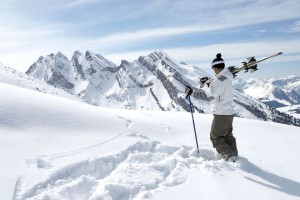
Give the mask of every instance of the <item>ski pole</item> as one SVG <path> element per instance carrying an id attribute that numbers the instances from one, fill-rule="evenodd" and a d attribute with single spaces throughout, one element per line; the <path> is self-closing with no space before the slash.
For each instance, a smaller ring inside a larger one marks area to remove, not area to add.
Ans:
<path id="1" fill-rule="evenodd" d="M 197 147 L 198 154 L 199 154 L 199 150 L 197 137 L 195 125 L 193 114 L 193 107 L 192 103 L 190 99 L 190 95 L 188 95 L 189 105 L 190 103 L 190 109 L 192 117 L 193 126 L 194 130 L 196 143 Z"/>

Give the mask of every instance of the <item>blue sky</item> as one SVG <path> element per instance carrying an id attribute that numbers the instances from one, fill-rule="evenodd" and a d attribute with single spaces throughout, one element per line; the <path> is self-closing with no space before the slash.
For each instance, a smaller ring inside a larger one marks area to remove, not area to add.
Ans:
<path id="1" fill-rule="evenodd" d="M 162 49 L 176 60 L 198 66 L 211 73 L 210 64 L 217 52 L 221 52 L 227 66 L 232 65 L 238 65 L 248 57 L 253 56 L 260 58 L 281 51 L 285 54 L 261 64 L 259 72 L 242 76 L 247 78 L 252 77 L 268 78 L 273 77 L 284 77 L 290 75 L 300 75 L 300 0 L 265 0 L 261 1 L 247 0 L 229 0 L 225 1 L 213 0 L 209 1 L 195 0 L 69 0 L 8 0 L 0 0 L 0 63 L 24 72 L 40 57 L 60 51 L 70 58 L 75 50 L 85 51 L 90 50 L 95 53 L 101 54 L 117 64 L 123 59 L 130 61 L 136 60 L 139 56 L 146 55 L 158 49 Z"/>

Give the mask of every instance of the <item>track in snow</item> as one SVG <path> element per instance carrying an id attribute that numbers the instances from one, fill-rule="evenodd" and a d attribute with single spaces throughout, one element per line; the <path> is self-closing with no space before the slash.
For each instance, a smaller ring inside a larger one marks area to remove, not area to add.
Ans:
<path id="1" fill-rule="evenodd" d="M 173 187 L 184 183 L 186 178 L 183 172 L 188 169 L 195 168 L 209 172 L 217 176 L 221 174 L 221 169 L 226 169 L 233 170 L 235 166 L 226 163 L 217 156 L 214 151 L 202 149 L 199 155 L 194 148 L 187 146 L 172 146 L 163 144 L 157 141 L 147 139 L 144 141 L 139 141 L 126 149 L 118 153 L 99 157 L 94 159 L 86 160 L 67 166 L 55 172 L 46 179 L 30 188 L 23 188 L 21 179 L 17 185 L 15 197 L 16 200 L 23 199 L 90 199 L 126 199 L 145 198 L 151 195 L 151 192 L 162 190 L 169 187 Z M 51 167 L 40 160 L 39 164 Z"/>

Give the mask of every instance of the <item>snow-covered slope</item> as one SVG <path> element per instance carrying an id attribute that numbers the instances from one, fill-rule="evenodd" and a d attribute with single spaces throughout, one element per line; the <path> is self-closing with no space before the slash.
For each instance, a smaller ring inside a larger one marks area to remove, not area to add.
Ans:
<path id="1" fill-rule="evenodd" d="M 186 112 L 177 112 L 116 110 L 92 106 L 51 95 L 6 84 L 0 83 L 1 96 L 0 101 L 0 189 L 1 199 L 28 200 L 49 199 L 47 200 L 62 199 L 70 200 L 79 199 L 162 199 L 228 199 L 232 200 L 245 199 L 263 199 L 286 200 L 299 199 L 300 195 L 300 167 L 298 145 L 295 141 L 300 140 L 299 127 L 254 120 L 235 118 L 234 123 L 234 133 L 236 137 L 239 150 L 240 158 L 236 163 L 227 163 L 220 159 L 213 149 L 209 140 L 209 131 L 213 115 L 194 113 L 200 150 L 200 154 L 197 154 L 193 129 L 190 113 Z"/>
<path id="2" fill-rule="evenodd" d="M 198 67 L 177 62 L 164 52 L 159 50 L 145 56 L 141 56 L 136 61 L 130 62 L 123 60 L 120 66 L 117 66 L 106 59 L 103 56 L 87 51 L 84 55 L 77 50 L 70 61 L 62 53 L 54 54 L 41 58 L 28 69 L 27 74 L 55 86 L 63 89 L 81 98 L 91 104 L 106 107 L 133 110 L 152 110 L 175 111 L 189 111 L 189 102 L 185 99 L 184 90 L 186 85 L 191 85 L 195 89 L 199 88 L 199 78 L 209 75 Z M 235 92 L 235 107 L 237 116 L 258 119 L 269 120 L 289 124 L 300 125 L 300 121 L 294 120 L 292 116 L 284 115 L 260 102 Z M 208 101 L 194 101 L 194 105 L 196 110 L 201 113 L 210 113 L 210 106 Z"/>

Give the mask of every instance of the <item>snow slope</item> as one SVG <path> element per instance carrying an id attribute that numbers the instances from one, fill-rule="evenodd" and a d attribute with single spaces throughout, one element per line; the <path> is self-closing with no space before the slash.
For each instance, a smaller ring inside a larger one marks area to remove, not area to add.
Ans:
<path id="1" fill-rule="evenodd" d="M 232 200 L 243 199 L 300 199 L 300 166 L 298 145 L 295 141 L 300 140 L 299 127 L 254 120 L 235 118 L 234 123 L 234 134 L 237 139 L 240 157 L 236 163 L 228 163 L 221 160 L 212 147 L 209 138 L 209 133 L 212 115 L 195 113 L 195 120 L 200 150 L 200 154 L 196 152 L 194 135 L 190 113 L 186 112 L 136 111 L 111 109 L 92 106 L 67 99 L 6 84 L 0 83 L 1 96 L 0 101 L 0 193 L 1 199 L 98 199 L 228 199 Z"/>

